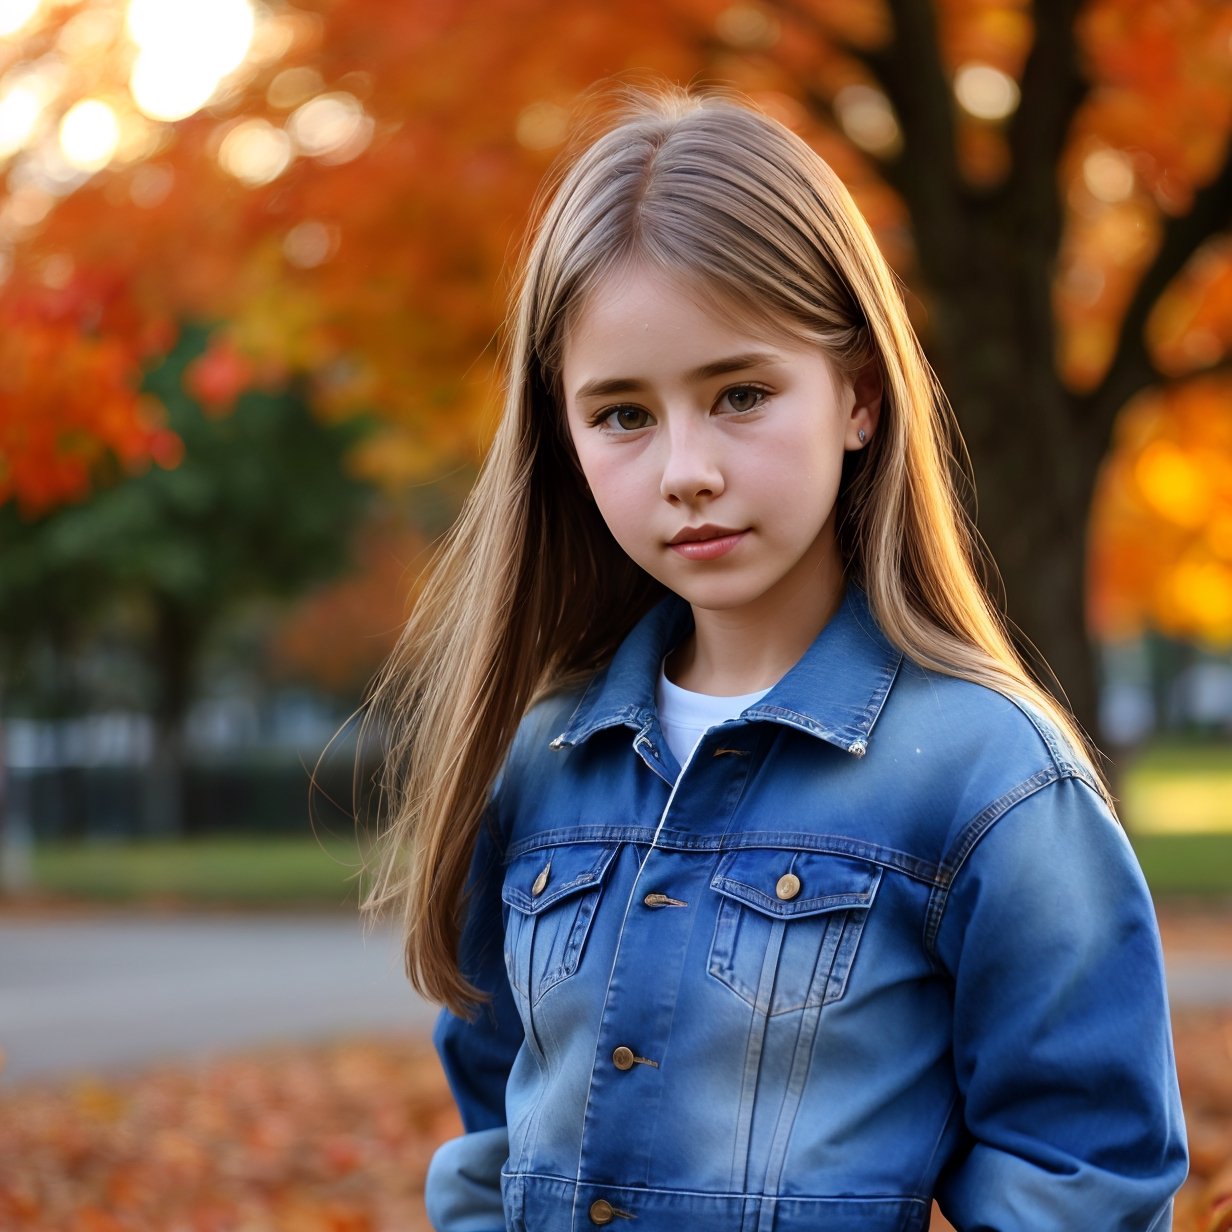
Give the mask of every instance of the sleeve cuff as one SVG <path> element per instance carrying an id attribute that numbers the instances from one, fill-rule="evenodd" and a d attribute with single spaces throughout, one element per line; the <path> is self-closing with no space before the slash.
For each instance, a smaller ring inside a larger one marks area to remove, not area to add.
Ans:
<path id="1" fill-rule="evenodd" d="M 500 1182 L 501 1171 L 508 1157 L 508 1131 L 505 1125 L 467 1134 L 444 1143 L 436 1152 L 431 1162 L 425 1186 L 425 1203 L 430 1223 L 435 1232 L 504 1232 L 505 1222 Z"/>

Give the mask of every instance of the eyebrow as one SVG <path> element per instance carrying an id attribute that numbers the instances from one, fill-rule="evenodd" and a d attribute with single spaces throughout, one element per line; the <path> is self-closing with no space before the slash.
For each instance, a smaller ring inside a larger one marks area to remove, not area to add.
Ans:
<path id="1" fill-rule="evenodd" d="M 763 352 L 751 352 L 712 361 L 686 374 L 686 382 L 698 383 L 715 377 L 756 367 L 775 364 L 782 361 L 777 354 Z M 576 389 L 575 397 L 579 399 L 639 392 L 646 388 L 645 382 L 628 376 L 591 380 Z"/>

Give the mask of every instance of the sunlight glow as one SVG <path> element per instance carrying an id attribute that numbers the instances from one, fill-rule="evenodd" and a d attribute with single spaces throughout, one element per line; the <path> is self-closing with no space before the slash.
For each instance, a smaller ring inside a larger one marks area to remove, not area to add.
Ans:
<path id="1" fill-rule="evenodd" d="M 171 121 L 183 118 L 200 109 L 213 96 L 222 78 L 242 64 L 253 41 L 255 14 L 250 0 L 129 0 L 127 30 L 139 49 L 129 86 L 138 108 L 152 119 Z"/>
<path id="2" fill-rule="evenodd" d="M 0 98 L 0 158 L 6 157 L 24 146 L 33 133 L 43 107 L 43 100 L 37 90 L 30 84 L 20 83 L 11 86 Z"/>
<path id="3" fill-rule="evenodd" d="M 0 0 L 0 35 L 12 34 L 21 29 L 37 12 L 41 5 L 41 0 Z"/>
<path id="4" fill-rule="evenodd" d="M 970 63 L 960 67 L 955 76 L 954 91 L 960 105 L 970 114 L 979 119 L 994 121 L 1005 119 L 1017 109 L 1019 102 L 1019 88 L 1014 79 L 1002 71 L 987 64 Z"/>
<path id="5" fill-rule="evenodd" d="M 228 132 L 219 149 L 218 160 L 223 169 L 249 186 L 260 186 L 277 178 L 290 164 L 294 155 L 294 149 L 291 140 L 283 130 L 262 119 L 249 119 L 238 124 Z"/>
<path id="6" fill-rule="evenodd" d="M 115 154 L 120 141 L 120 126 L 114 110 L 107 103 L 97 99 L 84 99 L 75 104 L 63 117 L 59 131 L 59 141 L 62 154 L 69 165 L 80 170 L 94 172 L 107 165 Z"/>
<path id="7" fill-rule="evenodd" d="M 219 76 L 206 65 L 185 65 L 157 54 L 141 54 L 135 61 L 129 85 L 136 107 L 151 119 L 169 122 L 185 118 L 203 107 L 217 89 Z"/>

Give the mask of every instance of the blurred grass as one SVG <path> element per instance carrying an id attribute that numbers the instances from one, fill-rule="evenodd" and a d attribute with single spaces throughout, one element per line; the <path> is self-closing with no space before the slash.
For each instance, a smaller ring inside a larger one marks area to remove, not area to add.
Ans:
<path id="1" fill-rule="evenodd" d="M 1125 766 L 1119 784 L 1121 814 L 1153 892 L 1158 897 L 1185 895 L 1222 895 L 1232 898 L 1232 747 L 1207 743 L 1160 744 L 1145 749 Z"/>
<path id="2" fill-rule="evenodd" d="M 1135 834 L 1131 832 L 1131 840 L 1153 895 L 1158 898 L 1195 895 L 1232 898 L 1232 833 L 1168 834 Z"/>
<path id="3" fill-rule="evenodd" d="M 195 905 L 355 907 L 359 898 L 360 847 L 355 836 L 305 837 L 217 837 L 186 840 L 72 844 L 49 843 L 36 846 L 33 863 L 37 891 L 46 895 L 97 901 L 179 903 Z M 1166 745 L 1150 748 L 1125 767 L 1119 783 L 1121 812 L 1152 891 L 1158 896 L 1232 896 L 1232 748 L 1207 745 Z"/>
<path id="4" fill-rule="evenodd" d="M 180 902 L 197 905 L 355 907 L 358 901 L 357 845 L 339 840 L 214 838 L 174 842 L 118 843 L 90 845 L 48 844 L 36 850 L 33 867 L 38 891 L 45 894 L 105 902 Z M 1181 895 L 1232 896 L 1232 836 L 1232 832 L 1188 834 L 1137 833 L 1130 836 L 1154 895 L 1164 897 Z"/>
<path id="5" fill-rule="evenodd" d="M 154 901 L 217 905 L 299 905 L 354 907 L 358 901 L 359 847 L 355 839 L 334 838 L 215 837 L 186 840 L 71 844 L 49 843 L 35 847 L 32 870 L 39 893 L 111 902 Z"/>
<path id="6" fill-rule="evenodd" d="M 1144 751 L 1125 767 L 1120 786 L 1122 797 L 1122 815 L 1130 831 L 1139 834 L 1232 834 L 1232 748 L 1226 744 L 1156 745 Z"/>

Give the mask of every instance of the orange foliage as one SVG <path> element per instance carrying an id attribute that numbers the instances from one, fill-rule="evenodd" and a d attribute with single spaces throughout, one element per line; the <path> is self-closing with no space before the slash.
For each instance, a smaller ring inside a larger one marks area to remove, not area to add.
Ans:
<path id="1" fill-rule="evenodd" d="M 164 426 L 161 406 L 153 399 L 134 396 L 142 357 L 168 347 L 174 333 L 164 318 L 139 313 L 119 278 L 98 274 L 69 276 L 62 285 L 50 286 L 12 278 L 0 301 L 0 501 L 14 497 L 31 516 L 63 502 L 79 499 L 88 492 L 92 469 L 109 454 L 131 470 L 155 461 L 170 467 L 182 453 L 179 439 Z"/>
<path id="2" fill-rule="evenodd" d="M 56 1087 L 39 1086 L 6 1095 L 6 1116 L 0 1128 L 0 1225 L 11 1232 L 167 1232 L 224 1232 L 241 1227 L 262 1232 L 429 1232 L 420 1197 L 426 1168 L 436 1142 L 461 1130 L 431 1049 L 422 1044 L 359 1041 L 325 1047 L 288 1046 L 267 1053 L 226 1059 L 191 1069 L 157 1068 L 134 1079 L 112 1083 L 86 1079 Z"/>
<path id="3" fill-rule="evenodd" d="M 466 0 L 456 3 L 303 0 L 267 9 L 259 45 L 211 106 L 172 126 L 131 118 L 136 133 L 108 167 L 59 200 L 22 185 L 20 210 L 0 211 L 0 248 L 11 243 L 13 274 L 0 289 L 3 472 L 0 499 L 17 492 L 33 508 L 81 495 L 93 465 L 110 449 L 129 465 L 147 456 L 174 461 L 174 447 L 133 392 L 142 356 L 171 320 L 226 320 L 229 340 L 192 368 L 193 390 L 220 410 L 261 375 L 302 373 L 322 415 L 375 411 L 390 423 L 386 437 L 364 448 L 370 470 L 389 482 L 417 482 L 479 454 L 495 394 L 495 346 L 509 257 L 542 172 L 561 144 L 580 90 L 609 75 L 726 82 L 744 90 L 815 143 L 852 187 L 892 262 L 908 279 L 916 273 L 904 209 L 877 174 L 875 160 L 851 144 L 823 114 L 846 86 L 873 84 L 843 45 L 878 46 L 892 29 L 881 1 L 814 0 L 798 5 L 720 0 L 576 0 Z M 1078 114 L 1057 176 L 1068 211 L 1054 286 L 1060 371 L 1079 390 L 1096 381 L 1110 359 L 1124 311 L 1169 216 L 1185 212 L 1224 154 L 1232 121 L 1232 8 L 1190 0 L 1087 0 L 1076 26 L 1080 52 L 1094 87 Z M 1144 562 L 1175 560 L 1176 524 L 1148 502 L 1125 498 L 1095 517 L 1094 607 L 1101 631 L 1148 619 L 1171 631 L 1224 637 L 1220 620 L 1201 627 L 1158 595 L 1173 584 Z M 1153 349 L 1160 369 L 1180 376 L 1225 356 L 1232 331 L 1232 247 L 1214 239 L 1166 293 L 1150 322 Z M 0 48 L 0 72 L 55 52 L 70 75 L 61 110 L 83 94 L 124 100 L 131 49 L 117 32 L 84 50 L 61 35 L 72 18 L 102 1 L 63 0 L 28 33 Z M 974 62 L 1017 76 L 1034 39 L 1031 8 L 1020 0 L 936 0 L 943 63 L 951 72 Z M 285 140 L 303 103 L 321 94 L 362 109 L 364 123 L 339 147 L 298 154 L 267 182 L 245 184 L 222 168 L 227 142 L 255 122 Z M 960 164 L 974 186 L 997 182 L 1010 158 L 1002 126 L 954 110 Z M 34 294 L 73 294 L 77 325 L 10 327 Z M 1201 560 L 1204 591 L 1232 584 L 1226 557 L 1215 549 Z M 1115 564 L 1131 539 L 1147 544 L 1142 561 Z M 1110 473 L 1133 471 L 1138 454 L 1116 453 Z M 129 328 L 113 329 L 107 304 L 123 305 Z M 1181 401 L 1212 398 L 1215 387 L 1204 384 Z"/>
<path id="4" fill-rule="evenodd" d="M 1192 382 L 1166 394 L 1147 394 L 1136 400 L 1121 416 L 1115 448 L 1104 468 L 1093 512 L 1091 548 L 1091 618 L 1094 631 L 1107 639 L 1132 635 L 1148 625 L 1224 645 L 1232 645 L 1232 383 L 1226 378 Z"/>

